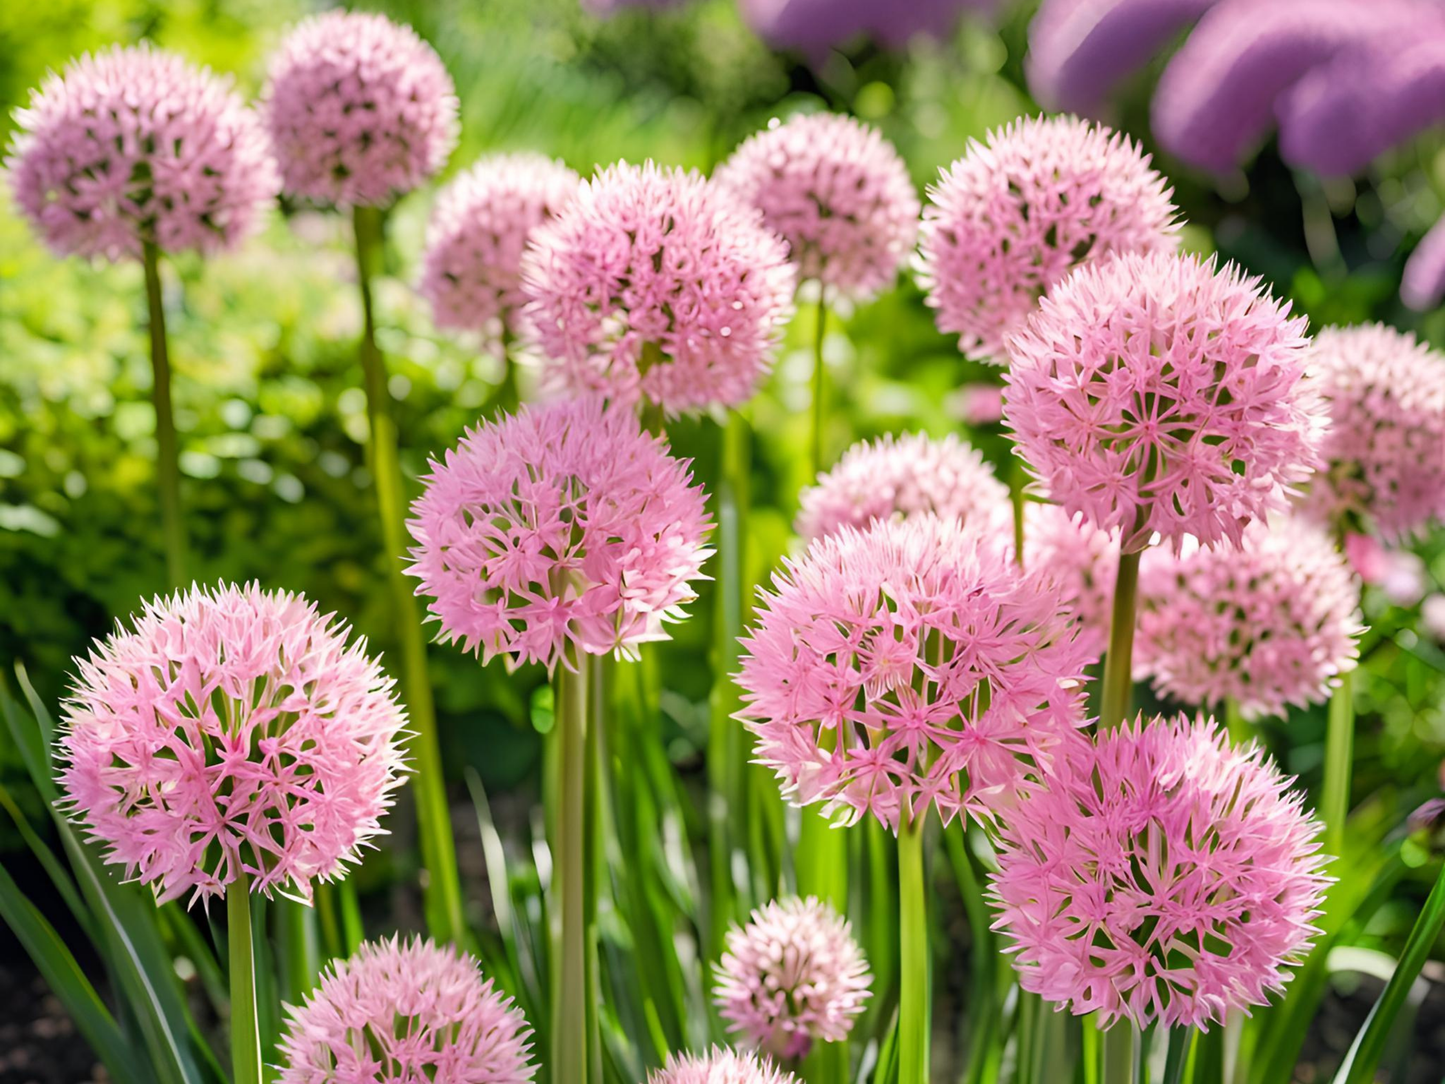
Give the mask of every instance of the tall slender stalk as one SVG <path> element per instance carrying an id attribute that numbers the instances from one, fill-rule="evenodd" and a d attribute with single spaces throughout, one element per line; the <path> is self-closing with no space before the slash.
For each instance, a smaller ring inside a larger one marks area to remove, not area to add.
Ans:
<path id="1" fill-rule="evenodd" d="M 1320 810 L 1324 826 L 1323 844 L 1325 853 L 1337 857 L 1343 854 L 1346 823 L 1349 807 L 1355 722 L 1354 692 L 1355 684 L 1354 671 L 1343 673 L 1329 704 L 1325 752 L 1324 774 Z"/>
<path id="2" fill-rule="evenodd" d="M 552 1009 L 552 1071 L 555 1084 L 587 1084 L 590 1073 L 589 1040 L 595 1026 L 588 1011 L 592 1003 L 588 966 L 588 939 L 585 889 L 587 877 L 586 825 L 589 812 L 587 794 L 588 664 L 582 659 L 574 673 L 559 664 L 554 679 L 554 705 L 559 747 L 553 762 L 557 775 L 551 794 L 556 803 L 555 884 L 561 915 L 558 962 Z"/>
<path id="3" fill-rule="evenodd" d="M 402 559 L 406 549 L 404 522 L 406 506 L 384 360 L 375 342 L 375 321 L 371 284 L 380 260 L 383 224 L 379 209 L 359 206 L 353 211 L 357 269 L 365 323 L 360 349 L 370 432 L 369 455 L 386 558 L 393 615 L 400 640 L 403 669 L 403 686 L 412 734 L 408 747 L 415 769 L 412 788 L 417 804 L 418 826 L 423 862 L 427 872 L 425 897 L 428 926 L 438 940 L 464 944 L 467 937 L 439 747 L 431 686 L 427 671 L 422 626 L 412 587 L 402 572 Z"/>
<path id="4" fill-rule="evenodd" d="M 1100 1079 L 1105 1084 L 1137 1084 L 1135 1073 L 1136 1039 L 1133 1026 L 1124 1020 L 1116 1020 L 1113 1026 L 1103 1032 L 1101 1038 L 1102 1070 Z"/>
<path id="5" fill-rule="evenodd" d="M 824 467 L 824 439 L 826 384 L 826 376 L 824 356 L 824 345 L 826 333 L 827 311 L 825 294 L 820 285 L 820 290 L 816 313 L 811 404 L 811 434 L 810 453 L 811 471 L 807 483 L 812 484 L 818 474 Z"/>
<path id="6" fill-rule="evenodd" d="M 231 1084 L 262 1084 L 262 1065 L 250 899 L 248 878 L 243 872 L 226 890 L 227 928 L 231 1018 L 230 1023 L 233 1075 Z"/>
<path id="7" fill-rule="evenodd" d="M 1103 674 L 1099 726 L 1104 729 L 1114 728 L 1124 722 L 1129 711 L 1132 691 L 1132 659 L 1140 552 L 1120 555 L 1113 599 L 1109 639 Z"/>
<path id="8" fill-rule="evenodd" d="M 1233 697 L 1226 697 L 1224 703 L 1224 712 L 1227 731 L 1233 744 L 1240 745 L 1248 741 L 1252 736 L 1250 724 L 1243 717 L 1238 701 Z"/>
<path id="9" fill-rule="evenodd" d="M 1024 564 L 1026 487 L 1028 478 L 1022 460 L 1015 455 L 1011 464 L 1008 482 L 1013 513 L 1013 536 L 1015 561 L 1021 568 Z"/>
<path id="10" fill-rule="evenodd" d="M 171 396 L 171 376 L 162 290 L 159 272 L 159 252 L 154 243 L 147 241 L 143 243 L 143 266 L 148 305 L 148 325 L 153 376 L 152 397 L 154 406 L 157 444 L 157 479 L 162 530 L 169 582 L 175 588 L 185 583 L 187 543 L 180 498 L 178 446 Z"/>
<path id="11" fill-rule="evenodd" d="M 898 842 L 900 917 L 900 993 L 898 1026 L 899 1084 L 927 1084 L 929 1077 L 930 1004 L 931 997 L 930 958 L 928 943 L 927 897 L 923 855 L 923 819 L 905 812 L 900 815 Z"/>

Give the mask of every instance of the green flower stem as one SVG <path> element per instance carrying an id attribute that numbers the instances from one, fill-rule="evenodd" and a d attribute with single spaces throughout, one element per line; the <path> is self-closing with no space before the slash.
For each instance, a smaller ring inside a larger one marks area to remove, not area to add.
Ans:
<path id="1" fill-rule="evenodd" d="M 1121 1019 L 1101 1035 L 1102 1070 L 1100 1079 L 1105 1084 L 1139 1084 L 1135 1074 L 1136 1042 L 1133 1026 L 1125 1020 Z"/>
<path id="2" fill-rule="evenodd" d="M 1013 513 L 1013 536 L 1015 561 L 1021 568 L 1024 563 L 1026 489 L 1027 477 L 1022 458 L 1015 456 L 1011 463 L 1008 482 Z"/>
<path id="3" fill-rule="evenodd" d="M 1236 745 L 1241 745 L 1249 741 L 1252 736 L 1252 729 L 1248 721 L 1243 717 L 1238 701 L 1232 697 L 1226 697 L 1224 703 L 1224 711 L 1226 727 L 1232 743 Z"/>
<path id="4" fill-rule="evenodd" d="M 589 980 L 586 887 L 588 873 L 586 837 L 589 810 L 587 779 L 588 667 L 586 659 L 579 661 L 576 673 L 559 664 L 553 681 L 558 753 L 552 760 L 556 776 L 551 795 L 555 807 L 554 904 L 561 914 L 558 962 L 552 1004 L 552 1068 L 554 1084 L 587 1084 L 590 1073 L 588 1037 L 595 1031 L 590 1011 L 593 1004 Z"/>
<path id="5" fill-rule="evenodd" d="M 250 899 L 248 878 L 242 872 L 228 887 L 226 893 L 228 952 L 230 992 L 230 1023 L 233 1075 L 231 1084 L 262 1084 L 262 1065 Z"/>
<path id="6" fill-rule="evenodd" d="M 466 944 L 467 938 L 455 852 L 444 783 L 431 686 L 427 671 L 422 625 L 411 584 L 403 573 L 402 561 L 407 548 L 404 525 L 406 506 L 384 361 L 375 341 L 375 322 L 371 285 L 380 258 L 383 225 L 379 209 L 359 206 L 354 211 L 357 269 L 364 316 L 364 329 L 360 348 L 370 431 L 369 458 L 373 476 L 392 599 L 392 609 L 401 648 L 405 694 L 411 735 L 408 750 L 416 770 L 411 785 L 416 800 L 422 859 L 427 872 L 425 897 L 428 926 L 438 941 Z"/>
<path id="7" fill-rule="evenodd" d="M 817 474 L 824 469 L 824 435 L 826 398 L 824 348 L 826 334 L 827 314 L 826 300 L 823 292 L 820 288 L 816 314 L 811 405 L 811 472 L 807 481 L 811 485 L 816 480 Z"/>
<path id="8" fill-rule="evenodd" d="M 1323 848 L 1326 854 L 1337 857 L 1343 854 L 1346 823 L 1349 807 L 1355 722 L 1354 699 L 1355 673 L 1350 671 L 1343 674 L 1329 704 L 1326 740 L 1323 786 L 1319 810 L 1324 824 Z"/>
<path id="9" fill-rule="evenodd" d="M 185 586 L 187 539 L 181 510 L 178 442 L 171 398 L 171 375 L 161 282 L 159 272 L 159 252 L 154 243 L 147 241 L 143 243 L 143 266 L 148 305 L 148 324 L 153 375 L 152 397 L 154 406 L 157 444 L 157 479 L 163 538 L 169 582 L 174 587 Z"/>
<path id="10" fill-rule="evenodd" d="M 1104 668 L 1099 725 L 1103 729 L 1110 729 L 1124 722 L 1130 710 L 1132 690 L 1132 659 L 1140 552 L 1120 555 L 1113 600 L 1109 640 Z"/>
<path id="11" fill-rule="evenodd" d="M 924 820 L 902 813 L 898 838 L 900 921 L 900 995 L 898 1024 L 899 1084 L 927 1084 L 929 1077 L 930 998 L 931 992 L 927 910 L 927 888 L 924 872 L 923 841 Z"/>

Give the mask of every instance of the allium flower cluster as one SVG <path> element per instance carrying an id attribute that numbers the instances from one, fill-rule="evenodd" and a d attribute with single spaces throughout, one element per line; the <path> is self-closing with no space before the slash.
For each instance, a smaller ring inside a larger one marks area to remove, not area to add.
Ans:
<path id="1" fill-rule="evenodd" d="M 1004 365 L 1007 335 L 1021 326 L 1039 299 L 1078 266 L 1118 252 L 1171 252 L 1177 248 L 1177 216 L 1166 181 L 1149 166 L 1149 157 L 1127 138 L 1109 129 L 1067 117 L 1023 118 L 988 134 L 984 144 L 972 143 L 967 154 L 942 172 L 925 208 L 918 264 L 919 279 L 942 332 L 959 334 L 959 349 L 972 356 Z"/>
<path id="2" fill-rule="evenodd" d="M 959 814 L 988 821 L 1037 773 L 1074 748 L 1082 721 L 1081 675 L 1089 658 L 1047 580 L 1018 573 L 1005 548 L 951 522 L 927 515 L 903 521 L 876 521 L 865 533 L 846 527 L 813 542 L 804 556 L 774 575 L 774 590 L 762 592 L 755 627 L 746 635 L 739 683 L 744 691 L 742 717 L 757 736 L 756 759 L 775 770 L 788 798 L 799 805 L 822 803 L 824 814 L 852 824 L 868 813 L 896 831 L 902 815 L 922 819 L 933 805 L 946 824 Z"/>
<path id="3" fill-rule="evenodd" d="M 1082 268 L 1043 299 L 1040 308 L 1011 342 L 1004 418 L 1017 436 L 1020 453 L 1051 499 L 1105 531 L 1120 530 L 1124 552 L 1140 551 L 1156 532 L 1177 547 L 1191 534 L 1209 547 L 1224 538 L 1239 544 L 1244 526 L 1286 506 L 1288 494 L 1314 470 L 1325 414 L 1318 396 L 1305 376 L 1308 357 L 1305 323 L 1231 265 L 1220 270 L 1193 257 L 1126 254 Z"/>
<path id="4" fill-rule="evenodd" d="M 423 1081 L 452 1084 L 521 1084 L 532 1079 L 537 1068 L 528 1062 L 530 1028 L 519 1009 L 480 974 L 476 961 L 452 948 L 416 939 L 363 943 L 353 957 L 335 964 L 301 1006 L 292 1008 L 282 1043 L 281 1084 L 416 1084 Z"/>
<path id="5" fill-rule="evenodd" d="M 852 935 L 849 923 L 823 901 L 794 898 L 771 902 L 755 910 L 748 925 L 728 931 L 727 950 L 718 966 L 715 998 L 721 1017 L 750 1045 L 778 1058 L 790 1060 L 806 1057 L 814 1041 L 835 1042 L 845 1038 L 869 996 L 870 975 L 863 955 Z"/>
<path id="6" fill-rule="evenodd" d="M 1113 597 L 1120 550 L 1118 534 L 1105 532 L 1075 516 L 1071 516 L 1057 505 L 1030 502 L 1025 505 L 1024 564 L 1026 568 L 1050 579 L 1055 586 L 1061 603 L 1072 613 L 1078 623 L 1080 644 L 1096 659 L 1102 654 L 1109 635 Z"/>
<path id="7" fill-rule="evenodd" d="M 284 39 L 273 61 L 263 107 L 287 191 L 301 197 L 351 206 L 381 205 L 419 186 L 444 164 L 458 137 L 458 104 L 452 80 L 434 50 L 409 27 L 397 25 L 380 14 L 333 11 L 305 20 Z"/>
<path id="8" fill-rule="evenodd" d="M 105 859 L 154 889 L 161 903 L 191 892 L 192 899 L 218 896 L 244 875 L 253 891 L 310 900 L 313 881 L 336 878 L 374 836 L 402 778 L 404 717 L 387 678 L 360 641 L 347 645 L 347 627 L 298 595 L 224 585 L 194 589 L 148 603 L 129 629 L 120 628 L 82 661 L 66 709 L 59 781 L 67 809 L 93 839 L 106 847 Z"/>
<path id="9" fill-rule="evenodd" d="M 1414 535 L 1445 516 L 1445 357 L 1406 333 L 1379 324 L 1325 329 L 1316 336 L 1309 358 L 1311 379 L 1328 405 L 1331 423 L 1320 450 L 1327 465 L 1312 479 L 1306 507 L 1312 515 L 1334 525 L 1368 526 L 1389 542 Z"/>
<path id="10" fill-rule="evenodd" d="M 671 1055 L 663 1069 L 650 1075 L 648 1084 L 799 1084 L 798 1078 L 773 1066 L 771 1062 L 756 1055 L 717 1048 L 704 1055 Z"/>
<path id="11" fill-rule="evenodd" d="M 19 130 L 6 164 L 18 204 L 51 249 L 59 255 L 140 258 L 145 241 L 171 253 L 191 249 L 206 255 L 233 246 L 256 229 L 280 185 L 263 128 L 229 83 L 173 54 L 143 46 L 111 49 L 76 60 L 61 75 L 51 75 L 16 117 Z"/>
<path id="12" fill-rule="evenodd" d="M 889 49 L 900 49 L 919 36 L 944 38 L 951 34 L 966 11 L 990 12 L 997 7 L 997 0 L 908 0 L 907 4 L 891 0 L 739 0 L 738 8 L 745 22 L 773 48 L 798 50 L 819 61 L 832 49 L 850 47 L 863 38 Z"/>
<path id="13" fill-rule="evenodd" d="M 795 278 L 784 244 L 762 225 L 760 214 L 696 173 L 648 164 L 638 167 L 619 162 L 583 184 L 577 195 L 556 218 L 538 228 L 523 261 L 523 290 L 531 300 L 527 315 L 545 363 L 543 385 L 555 390 L 596 391 L 627 405 L 645 396 L 671 415 L 746 402 L 770 367 L 774 350 L 791 311 Z"/>
<path id="14" fill-rule="evenodd" d="M 828 290 L 859 299 L 870 297 L 893 283 L 901 264 L 913 248 L 918 231 L 919 201 L 908 171 L 895 149 L 874 129 L 849 116 L 821 113 L 795 116 L 784 123 L 774 119 L 766 129 L 745 140 L 715 175 L 715 181 L 761 211 L 765 225 L 789 243 L 790 257 L 803 281 L 817 280 Z"/>
<path id="15" fill-rule="evenodd" d="M 1301 707 L 1326 700 L 1339 674 L 1354 668 L 1360 632 L 1359 589 L 1346 562 L 1326 535 L 1305 524 L 1287 519 L 1274 524 L 1256 523 L 1246 531 L 1241 547 L 1191 548 L 1179 555 L 1154 549 L 1145 555 L 1140 574 L 1141 608 L 1136 636 L 1135 673 L 1150 678 L 1157 692 L 1190 705 L 1217 706 L 1234 699 L 1245 718 L 1283 715 L 1290 704 Z"/>
<path id="16" fill-rule="evenodd" d="M 1159 717 L 1100 734 L 1095 745 L 1062 765 L 1062 772 L 1020 804 L 1003 825 L 1003 845 L 990 891 L 999 914 L 995 926 L 1011 940 L 1021 987 L 1080 1014 L 1097 1011 L 1104 1026 L 1124 1018 L 1142 1028 L 1152 1023 L 1205 1028 L 1233 1011 L 1263 1004 L 1289 980 L 1285 968 L 1308 951 L 1326 883 L 1315 824 L 1302 811 L 1302 798 L 1257 747 L 1234 748 L 1214 723 Z"/>
<path id="17" fill-rule="evenodd" d="M 408 525 L 416 542 L 409 571 L 422 581 L 416 593 L 430 597 L 429 613 L 440 622 L 440 638 L 481 654 L 483 663 L 500 654 L 510 667 L 529 661 L 575 668 L 582 654 L 635 653 L 635 644 L 666 637 L 661 624 L 681 616 L 680 606 L 695 597 L 691 586 L 710 552 L 703 544 L 709 526 L 701 487 L 692 484 L 688 463 L 669 456 L 664 440 L 641 432 L 634 414 L 591 397 L 523 411 L 473 429 L 433 467 Z"/>
<path id="18" fill-rule="evenodd" d="M 437 326 L 460 330 L 485 330 L 496 320 L 510 333 L 517 333 L 516 314 L 526 302 L 521 290 L 521 257 L 534 228 L 550 218 L 576 193 L 581 179 L 562 163 L 538 154 L 520 153 L 488 156 L 450 182 L 439 195 L 428 228 L 419 292 L 429 301 Z"/>
<path id="19" fill-rule="evenodd" d="M 799 535 L 807 541 L 834 533 L 844 525 L 864 529 L 875 519 L 905 518 L 929 512 L 967 524 L 981 534 L 1008 533 L 1011 516 L 1008 491 L 979 452 L 952 434 L 938 440 L 919 433 L 896 437 L 887 435 L 872 442 L 859 442 L 849 449 L 830 472 L 820 475 L 817 485 L 803 490 L 796 528 Z"/>

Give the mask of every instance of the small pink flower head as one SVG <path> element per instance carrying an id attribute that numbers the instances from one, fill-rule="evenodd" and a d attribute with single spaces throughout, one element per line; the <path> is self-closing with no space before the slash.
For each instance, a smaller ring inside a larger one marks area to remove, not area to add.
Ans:
<path id="1" fill-rule="evenodd" d="M 192 250 L 207 255 L 233 247 L 260 226 L 266 208 L 274 201 L 280 182 L 261 124 L 227 81 L 175 55 L 144 45 L 131 48 L 116 47 L 75 60 L 61 75 L 51 75 L 16 117 L 19 130 L 6 163 L 17 203 L 55 254 L 140 259 L 144 241 L 171 253 Z"/>
<path id="2" fill-rule="evenodd" d="M 553 217 L 576 192 L 581 182 L 577 174 L 561 163 L 537 154 L 519 153 L 486 157 L 450 182 L 439 195 L 428 228 L 419 292 L 429 301 L 437 326 L 459 330 L 485 330 L 496 321 L 510 334 L 519 330 L 516 318 L 526 299 L 521 291 L 521 257 L 534 228 Z"/>
<path id="3" fill-rule="evenodd" d="M 533 1079 L 537 1067 L 529 1063 L 530 1029 L 521 1011 L 482 975 L 475 960 L 452 947 L 416 939 L 364 943 L 351 958 L 336 963 L 300 1007 L 289 1007 L 289 1021 L 280 1045 L 283 1062 L 279 1084 L 418 1084 L 425 1081 L 452 1084 L 522 1084 Z"/>
<path id="4" fill-rule="evenodd" d="M 160 903 L 191 893 L 192 899 L 219 896 L 244 874 L 254 891 L 310 901 L 313 881 L 337 878 L 374 836 L 402 781 L 404 718 L 388 679 L 360 641 L 347 645 L 348 628 L 298 595 L 222 584 L 155 599 L 79 663 L 60 741 L 60 786 L 68 812 L 106 850 L 105 861 L 124 866 L 128 877 L 152 885 Z"/>
<path id="5" fill-rule="evenodd" d="M 382 15 L 337 10 L 306 19 L 286 36 L 273 59 L 263 108 L 287 192 L 303 198 L 354 206 L 383 205 L 420 185 L 441 168 L 459 136 L 458 103 L 453 83 L 436 52 L 409 27 L 396 24 Z"/>
<path id="6" fill-rule="evenodd" d="M 1332 526 L 1358 529 L 1366 525 L 1388 542 L 1415 536 L 1445 516 L 1445 357 L 1405 332 L 1376 324 L 1322 330 L 1315 338 L 1308 360 L 1310 377 L 1327 404 L 1331 424 L 1320 449 L 1327 465 L 1312 478 L 1305 507 L 1310 514 Z"/>
<path id="7" fill-rule="evenodd" d="M 1102 655 L 1110 630 L 1112 603 L 1120 551 L 1118 533 L 1105 532 L 1075 516 L 1071 516 L 1057 505 L 1028 502 L 1025 506 L 1024 565 L 1030 571 L 1044 576 L 1053 582 L 1063 605 L 1072 612 L 1078 624 L 1080 644 L 1096 659 Z"/>
<path id="8" fill-rule="evenodd" d="M 906 167 L 894 148 L 875 129 L 847 116 L 822 113 L 795 116 L 784 123 L 774 118 L 766 129 L 745 140 L 715 175 L 716 182 L 762 212 L 765 225 L 787 241 L 801 281 L 820 281 L 827 290 L 863 300 L 890 286 L 916 241 L 920 203 Z"/>
<path id="9" fill-rule="evenodd" d="M 416 593 L 430 597 L 429 612 L 440 622 L 440 638 L 481 654 L 484 663 L 501 654 L 509 667 L 532 661 L 575 669 L 583 653 L 635 655 L 636 643 L 665 638 L 662 623 L 682 617 L 681 606 L 696 597 L 691 586 L 710 552 L 703 543 L 709 527 L 702 488 L 692 483 L 688 462 L 672 458 L 663 439 L 641 432 L 635 415 L 588 397 L 521 412 L 474 428 L 433 469 L 408 525 L 415 540 L 409 572 L 422 580 Z"/>
<path id="10" fill-rule="evenodd" d="M 1126 254 L 1083 267 L 1043 299 L 1040 308 L 1011 340 L 1004 418 L 1017 436 L 1018 451 L 1053 501 L 1101 529 L 1121 531 L 1124 552 L 1140 551 L 1156 533 L 1177 547 L 1191 534 L 1209 547 L 1224 539 L 1238 544 L 1245 525 L 1287 505 L 1287 497 L 1314 469 L 1325 418 L 1322 404 L 1305 374 L 1308 354 L 1304 322 L 1231 265 L 1221 270 L 1192 256 Z"/>
<path id="11" fill-rule="evenodd" d="M 1089 658 L 1047 580 L 1019 574 L 1005 549 L 950 521 L 926 514 L 903 521 L 877 521 L 863 533 L 847 526 L 812 543 L 804 556 L 774 575 L 774 591 L 762 591 L 755 626 L 743 640 L 745 652 L 738 681 L 745 693 L 742 717 L 757 736 L 757 759 L 775 771 L 788 798 L 799 806 L 822 802 L 824 814 L 851 825 L 868 813 L 896 831 L 902 815 L 920 819 L 935 805 L 945 824 L 960 814 L 988 821 L 1038 774 L 1081 742 L 1082 709 L 1081 676 Z"/>
<path id="12" fill-rule="evenodd" d="M 1136 674 L 1151 679 L 1157 693 L 1187 704 L 1216 707 L 1233 698 L 1246 718 L 1284 715 L 1290 705 L 1301 707 L 1326 701 L 1339 676 L 1355 666 L 1360 625 L 1359 588 L 1347 563 L 1324 533 L 1295 520 L 1251 524 L 1240 546 L 1188 547 L 1179 555 L 1155 549 L 1146 554 L 1140 574 L 1141 608 L 1136 636 Z"/>
<path id="13" fill-rule="evenodd" d="M 943 171 L 924 211 L 918 266 L 919 279 L 942 332 L 959 334 L 960 349 L 969 356 L 999 364 L 1006 363 L 1006 338 L 1023 324 L 1040 299 L 1079 266 L 1118 252 L 1173 252 L 1177 247 L 1178 218 L 1167 183 L 1149 164 L 1149 157 L 1127 138 L 1106 128 L 1066 116 L 1022 119 L 987 135 L 985 145 L 971 143 L 968 154 Z"/>
<path id="14" fill-rule="evenodd" d="M 703 1055 L 674 1054 L 670 1056 L 662 1070 L 650 1074 L 648 1084 L 800 1084 L 797 1077 L 778 1069 L 769 1061 L 750 1053 L 739 1053 L 719 1047 Z"/>
<path id="15" fill-rule="evenodd" d="M 845 1038 L 868 998 L 871 976 L 848 922 L 819 899 L 793 897 L 755 909 L 748 924 L 727 933 L 727 949 L 717 969 L 716 1003 L 731 1032 L 740 1034 L 749 1045 L 779 1059 L 794 1060 L 806 1056 L 814 1041 L 837 1042 Z"/>
<path id="16" fill-rule="evenodd" d="M 760 214 L 696 173 L 648 164 L 638 167 L 618 162 L 582 185 L 575 199 L 554 219 L 538 228 L 523 259 L 523 290 L 531 300 L 526 313 L 544 361 L 543 385 L 554 391 L 596 391 L 629 406 L 645 396 L 671 415 L 745 403 L 771 366 L 773 354 L 791 311 L 795 280 L 785 244 L 763 226 Z"/>
<path id="17" fill-rule="evenodd" d="M 1024 800 L 1003 823 L 999 866 L 989 890 L 999 915 L 994 925 L 1011 940 L 1021 987 L 1080 1015 L 1098 1010 L 1103 1026 L 1125 1018 L 1142 1028 L 1154 1022 L 1202 1028 L 1224 1021 L 1227 1013 L 1266 1003 L 1290 978 L 1285 968 L 1308 951 L 1326 884 L 1315 824 L 1302 810 L 1302 798 L 1256 745 L 1235 749 L 1211 720 L 1192 723 L 1183 716 L 1142 721 L 1097 735 L 1096 744 L 1061 765 L 1059 774 Z"/>
<path id="18" fill-rule="evenodd" d="M 974 383 L 962 387 L 949 398 L 948 405 L 950 414 L 970 427 L 979 428 L 995 425 L 1002 420 L 1004 389 L 999 385 L 988 383 Z"/>
<path id="19" fill-rule="evenodd" d="M 796 529 L 806 542 L 833 533 L 845 525 L 863 529 L 876 519 L 905 518 L 926 512 L 964 523 L 981 534 L 1010 531 L 1011 514 L 1008 491 L 981 454 L 952 434 L 937 440 L 922 434 L 909 434 L 896 438 L 889 434 L 875 441 L 856 443 L 830 471 L 819 476 L 817 485 L 803 490 Z"/>

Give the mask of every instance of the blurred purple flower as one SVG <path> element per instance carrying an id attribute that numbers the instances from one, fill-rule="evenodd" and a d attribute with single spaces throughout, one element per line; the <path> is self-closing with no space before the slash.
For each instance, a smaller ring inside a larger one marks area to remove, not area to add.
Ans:
<path id="1" fill-rule="evenodd" d="M 595 15 L 605 18 L 610 17 L 627 8 L 639 8 L 658 11 L 682 6 L 690 0 L 580 0 L 583 9 Z"/>
<path id="2" fill-rule="evenodd" d="M 1429 231 L 1412 253 L 1405 267 L 1400 292 L 1401 299 L 1407 307 L 1417 311 L 1426 311 L 1438 305 L 1445 296 L 1445 218 L 1441 218 Z"/>
<path id="3" fill-rule="evenodd" d="M 807 0 L 737 0 L 744 21 L 771 46 L 816 55 L 864 36 L 887 48 L 901 48 L 917 35 L 942 37 L 950 33 L 965 10 L 991 12 L 998 5 L 996 0 Z"/>

